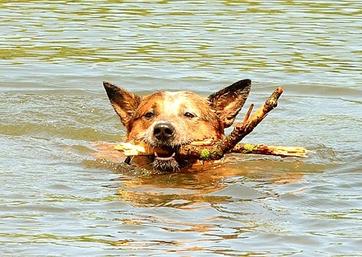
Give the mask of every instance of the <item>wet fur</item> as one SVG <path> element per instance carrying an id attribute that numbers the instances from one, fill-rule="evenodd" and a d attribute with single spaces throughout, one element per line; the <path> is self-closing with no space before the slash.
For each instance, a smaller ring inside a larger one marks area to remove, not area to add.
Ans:
<path id="1" fill-rule="evenodd" d="M 176 129 L 176 135 L 174 139 L 171 143 L 171 146 L 186 144 L 192 141 L 210 138 L 218 139 L 223 135 L 224 129 L 217 116 L 215 111 L 212 110 L 206 100 L 195 93 L 194 92 L 158 92 L 145 97 L 141 102 L 128 126 L 128 131 L 127 140 L 143 141 L 155 146 L 159 144 L 152 135 L 154 127 L 159 121 L 166 121 L 171 123 Z M 155 113 L 155 117 L 151 119 L 143 119 L 144 115 L 151 110 Z M 185 112 L 195 113 L 198 116 L 191 120 L 184 117 Z"/>
<path id="2" fill-rule="evenodd" d="M 222 138 L 224 134 L 224 129 L 232 125 L 237 115 L 244 104 L 249 93 L 251 84 L 250 80 L 241 80 L 205 98 L 195 93 L 187 91 L 172 92 L 164 91 L 159 91 L 149 95 L 141 97 L 109 83 L 104 81 L 104 86 L 108 96 L 114 109 L 119 116 L 122 123 L 127 129 L 127 141 L 136 143 L 143 142 L 155 147 L 165 147 L 175 152 L 179 146 L 195 141 L 207 139 L 211 138 L 216 140 Z M 151 161 L 155 170 L 170 171 L 176 171 L 187 165 L 192 164 L 195 160 L 179 160 L 176 154 L 175 158 L 165 161 L 155 158 Z M 154 136 L 155 126 L 161 122 L 169 124 L 173 127 L 175 132 L 170 140 L 166 141 L 161 141 Z"/>

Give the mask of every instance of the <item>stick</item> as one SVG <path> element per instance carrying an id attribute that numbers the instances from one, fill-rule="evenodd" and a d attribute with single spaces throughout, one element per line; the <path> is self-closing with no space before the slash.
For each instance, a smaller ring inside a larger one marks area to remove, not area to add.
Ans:
<path id="1" fill-rule="evenodd" d="M 296 147 L 274 146 L 269 146 L 262 144 L 247 144 L 239 143 L 229 152 L 233 153 L 252 154 L 257 154 L 270 155 L 284 157 L 307 157 L 308 150 L 302 147 Z"/>
<path id="2" fill-rule="evenodd" d="M 241 125 L 242 126 L 246 126 L 247 123 L 250 117 L 252 111 L 254 107 L 254 104 L 251 104 L 245 116 Z"/>
<path id="3" fill-rule="evenodd" d="M 229 153 L 254 154 L 270 155 L 274 156 L 285 157 L 306 157 L 309 152 L 308 150 L 302 147 L 273 146 L 270 146 L 262 144 L 238 143 L 235 147 L 228 152 Z M 144 156 L 153 155 L 155 149 L 151 148 L 140 148 L 140 146 L 127 143 L 120 143 L 113 148 L 122 152 L 129 158 L 126 160 L 130 161 L 130 158 L 135 155 L 141 156 L 142 155 Z M 210 145 L 209 141 L 198 141 L 191 144 L 199 147 L 204 147 Z"/>
<path id="4" fill-rule="evenodd" d="M 250 106 L 242 122 L 236 124 L 231 134 L 220 140 L 215 142 L 194 142 L 190 144 L 181 146 L 178 153 L 181 157 L 205 160 L 214 160 L 221 159 L 225 153 L 231 152 L 234 153 L 245 153 L 273 155 L 284 157 L 290 156 L 297 157 L 305 157 L 307 152 L 306 148 L 296 147 L 268 146 L 260 144 L 259 145 L 251 144 L 238 144 L 245 136 L 252 132 L 255 127 L 267 116 L 267 114 L 277 106 L 277 102 L 280 96 L 283 92 L 282 88 L 278 87 L 273 93 L 255 113 L 251 115 L 252 110 L 254 106 L 253 104 Z M 154 155 L 154 148 L 144 145 L 133 145 L 129 143 L 124 143 L 115 147 L 117 148 L 115 149 L 123 151 L 127 155 Z"/>
<path id="5" fill-rule="evenodd" d="M 267 114 L 277 106 L 277 102 L 280 96 L 283 92 L 283 88 L 278 87 L 259 109 L 252 115 L 250 116 L 252 105 L 249 109 L 242 123 L 237 123 L 230 135 L 226 136 L 225 138 L 211 146 L 201 146 L 185 145 L 180 147 L 178 154 L 190 158 L 205 160 L 217 160 L 222 158 L 224 154 L 228 152 L 235 147 L 237 143 L 241 141 L 245 136 L 252 132 L 255 127 L 267 116 Z"/>

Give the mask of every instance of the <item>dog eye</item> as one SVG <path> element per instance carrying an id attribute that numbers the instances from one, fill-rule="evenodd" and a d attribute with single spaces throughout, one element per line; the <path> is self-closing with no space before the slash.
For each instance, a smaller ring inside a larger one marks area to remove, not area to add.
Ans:
<path id="1" fill-rule="evenodd" d="M 192 118 L 196 117 L 196 115 L 190 112 L 185 112 L 184 115 L 186 117 L 192 119 Z"/>
<path id="2" fill-rule="evenodd" d="M 145 112 L 144 117 L 147 119 L 152 119 L 150 118 L 154 117 L 154 113 L 151 111 L 150 111 L 146 113 Z"/>

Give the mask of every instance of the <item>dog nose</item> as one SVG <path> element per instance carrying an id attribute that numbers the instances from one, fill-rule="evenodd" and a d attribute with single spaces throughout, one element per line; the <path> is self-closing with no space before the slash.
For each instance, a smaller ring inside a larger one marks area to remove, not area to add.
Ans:
<path id="1" fill-rule="evenodd" d="M 175 132 L 175 128 L 172 125 L 172 124 L 166 122 L 162 122 L 155 125 L 153 133 L 156 138 L 163 141 L 168 140 L 173 137 Z"/>

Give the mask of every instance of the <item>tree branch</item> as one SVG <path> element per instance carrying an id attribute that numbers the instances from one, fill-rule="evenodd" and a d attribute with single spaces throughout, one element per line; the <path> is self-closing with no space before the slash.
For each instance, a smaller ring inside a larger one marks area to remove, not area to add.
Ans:
<path id="1" fill-rule="evenodd" d="M 255 127 L 267 116 L 267 114 L 277 106 L 277 102 L 280 96 L 283 92 L 283 88 L 278 87 L 259 109 L 252 115 L 250 115 L 253 105 L 251 105 L 242 123 L 237 123 L 230 135 L 227 136 L 223 139 L 214 143 L 213 145 L 203 146 L 197 146 L 190 144 L 181 146 L 179 150 L 178 154 L 185 157 L 198 159 L 205 160 L 217 160 L 222 158 L 224 154 L 230 151 L 247 135 L 252 132 Z"/>
<path id="2" fill-rule="evenodd" d="M 262 144 L 250 144 L 238 143 L 234 148 L 230 150 L 230 153 L 254 154 L 270 155 L 282 157 L 306 157 L 308 152 L 309 151 L 302 147 L 296 147 L 274 146 L 270 146 Z"/>
<path id="3" fill-rule="evenodd" d="M 181 146 L 178 152 L 178 155 L 185 158 L 191 158 L 205 160 L 215 160 L 220 159 L 227 153 L 262 154 L 285 157 L 289 156 L 298 157 L 305 157 L 307 153 L 307 149 L 300 147 L 293 147 L 271 146 L 260 144 L 243 144 L 239 143 L 243 138 L 253 131 L 253 130 L 267 115 L 267 114 L 277 106 L 277 102 L 280 96 L 283 92 L 282 88 L 278 87 L 259 109 L 252 115 L 252 111 L 254 106 L 253 103 L 249 108 L 242 122 L 236 124 L 232 132 L 224 138 L 215 142 L 210 141 L 194 142 Z M 123 143 L 116 146 L 115 149 L 118 150 L 123 151 L 126 156 L 143 155 L 153 155 L 155 150 L 155 149 L 148 145 L 134 145 L 130 143 Z M 157 151 L 162 151 L 162 149 L 157 149 Z"/>

